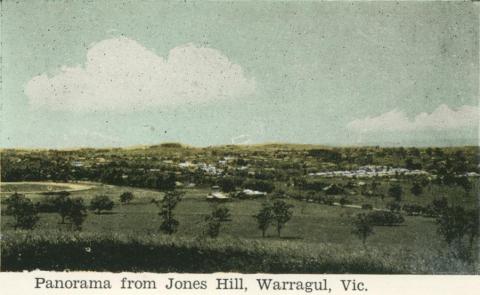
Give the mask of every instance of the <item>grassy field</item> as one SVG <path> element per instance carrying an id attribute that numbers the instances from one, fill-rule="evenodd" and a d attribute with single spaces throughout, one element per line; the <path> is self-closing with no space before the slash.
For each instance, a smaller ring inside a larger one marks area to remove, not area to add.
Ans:
<path id="1" fill-rule="evenodd" d="M 88 183 L 78 184 L 80 183 L 68 183 L 46 182 L 5 182 L 0 184 L 0 194 L 10 194 L 15 192 L 25 194 L 40 194 L 43 192 L 52 192 L 67 191 L 71 192 L 76 191 L 82 191 L 90 189 L 94 186 Z"/>
<path id="2" fill-rule="evenodd" d="M 281 237 L 277 237 L 273 227 L 268 230 L 266 239 L 261 238 L 261 233 L 252 215 L 258 212 L 263 200 L 234 200 L 221 204 L 230 209 L 232 220 L 224 223 L 221 230 L 220 236 L 217 240 L 219 245 L 242 242 L 245 247 L 250 243 L 260 243 L 260 245 L 275 245 L 276 250 L 291 248 L 304 251 L 300 253 L 317 253 L 320 257 L 326 246 L 337 249 L 340 256 L 350 253 L 358 258 L 367 253 L 376 253 L 383 259 L 390 259 L 388 263 L 402 263 L 395 267 L 390 266 L 382 271 L 380 266 L 371 267 L 379 272 L 401 272 L 424 273 L 449 271 L 448 265 L 452 266 L 452 262 L 447 262 L 441 267 L 434 267 L 434 258 L 445 253 L 446 245 L 436 231 L 435 219 L 431 218 L 406 216 L 406 221 L 402 225 L 393 227 L 374 227 L 374 235 L 368 238 L 366 250 L 358 238 L 351 233 L 352 226 L 351 221 L 354 215 L 367 210 L 324 205 L 289 199 L 288 202 L 295 206 L 292 218 L 283 229 Z M 110 196 L 116 203 L 113 210 L 104 214 L 95 214 L 90 211 L 83 225 L 82 235 L 103 237 L 111 235 L 126 236 L 137 238 L 144 237 L 156 237 L 163 241 L 171 239 L 159 231 L 161 220 L 158 214 L 159 210 L 155 204 L 151 203 L 152 199 L 162 199 L 162 193 L 151 190 L 97 184 L 91 190 L 71 192 L 73 197 L 82 197 L 87 201 L 96 195 L 102 194 Z M 173 213 L 180 223 L 178 231 L 174 236 L 175 241 L 206 239 L 203 233 L 205 229 L 204 217 L 211 212 L 215 204 L 205 200 L 205 196 L 209 193 L 209 189 L 196 188 L 185 190 L 186 194 Z M 60 216 L 55 213 L 40 213 L 40 220 L 33 233 L 37 240 L 41 240 L 50 235 L 70 235 L 70 229 L 65 225 L 60 223 Z M 3 236 L 16 235 L 11 228 L 11 216 L 2 216 L 1 224 Z M 119 201 L 120 194 L 126 191 L 132 191 L 136 198 L 128 205 L 121 205 Z M 28 196 L 35 202 L 45 197 L 36 193 Z M 398 253 L 397 257 L 393 260 L 391 253 Z M 459 271 L 465 271 L 462 266 Z M 405 261 L 410 261 L 407 266 Z"/>

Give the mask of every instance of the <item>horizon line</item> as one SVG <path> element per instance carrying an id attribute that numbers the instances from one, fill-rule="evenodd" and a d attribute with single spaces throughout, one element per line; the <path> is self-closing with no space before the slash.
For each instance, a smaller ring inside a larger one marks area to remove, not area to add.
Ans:
<path id="1" fill-rule="evenodd" d="M 162 145 L 167 145 L 172 144 L 179 145 L 183 148 L 202 149 L 213 148 L 228 147 L 232 146 L 239 147 L 256 147 L 278 145 L 295 146 L 293 145 L 302 146 L 313 146 L 329 148 L 401 148 L 399 147 L 408 148 L 420 148 L 424 149 L 429 148 L 448 148 L 471 147 L 480 147 L 480 145 L 465 144 L 439 145 L 399 145 L 394 143 L 388 144 L 333 144 L 311 143 L 278 142 L 249 143 L 247 144 L 236 143 L 218 144 L 202 146 L 198 146 L 176 142 L 160 142 L 162 143 L 150 144 L 142 144 L 119 146 L 84 146 L 62 147 L 0 147 L 0 151 L 9 150 L 45 151 L 51 150 L 56 151 L 67 151 L 86 150 L 90 149 L 97 150 L 107 150 L 122 149 L 126 150 L 141 149 L 146 149 L 154 147 L 162 147 Z"/>

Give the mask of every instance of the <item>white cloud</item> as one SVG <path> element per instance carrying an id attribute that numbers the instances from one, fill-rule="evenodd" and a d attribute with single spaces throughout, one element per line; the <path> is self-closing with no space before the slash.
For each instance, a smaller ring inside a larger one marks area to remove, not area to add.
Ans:
<path id="1" fill-rule="evenodd" d="M 382 114 L 376 117 L 369 117 L 362 119 L 357 119 L 352 121 L 347 124 L 347 129 L 356 132 L 362 133 L 386 131 L 410 131 L 433 130 L 452 130 L 464 128 L 478 128 L 480 118 L 479 113 L 480 107 L 464 105 L 455 110 L 450 109 L 447 105 L 443 104 L 429 114 L 424 112 L 417 115 L 411 120 L 407 117 L 405 113 L 401 111 L 395 110 Z"/>
<path id="2" fill-rule="evenodd" d="M 44 74 L 32 78 L 25 87 L 25 92 L 29 99 L 30 106 L 60 110 L 77 110 L 82 111 L 105 110 L 121 110 L 142 109 L 161 106 L 189 103 L 199 103 L 223 99 L 240 98 L 254 93 L 255 81 L 245 77 L 241 67 L 233 63 L 218 50 L 189 44 L 176 47 L 170 50 L 167 58 L 160 57 L 133 40 L 124 37 L 105 40 L 90 46 L 84 66 L 62 67 L 59 74 L 50 77 Z"/>

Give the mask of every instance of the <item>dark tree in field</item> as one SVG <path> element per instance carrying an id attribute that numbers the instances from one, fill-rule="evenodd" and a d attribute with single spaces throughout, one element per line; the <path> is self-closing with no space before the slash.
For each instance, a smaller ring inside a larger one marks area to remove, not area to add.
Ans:
<path id="1" fill-rule="evenodd" d="M 365 214 L 363 213 L 359 213 L 361 214 L 357 214 L 357 215 L 353 221 L 353 226 L 352 233 L 361 239 L 362 242 L 364 246 L 366 245 L 366 241 L 368 237 L 374 233 L 373 229 L 373 225 L 370 218 Z"/>
<path id="2" fill-rule="evenodd" d="M 341 207 L 343 207 L 351 202 L 344 196 L 339 200 L 339 205 L 340 203 Z"/>
<path id="3" fill-rule="evenodd" d="M 96 195 L 90 202 L 90 210 L 96 211 L 97 214 L 101 214 L 102 211 L 108 211 L 112 210 L 114 206 L 114 202 L 108 196 L 104 195 Z"/>
<path id="4" fill-rule="evenodd" d="M 160 209 L 162 210 L 158 213 L 162 218 L 162 222 L 160 226 L 160 230 L 165 233 L 170 235 L 176 232 L 178 227 L 179 223 L 174 217 L 173 212 L 174 209 L 181 200 L 184 194 L 183 192 L 175 191 L 166 192 L 164 197 L 160 204 Z"/>
<path id="5" fill-rule="evenodd" d="M 229 221 L 231 216 L 230 214 L 230 210 L 228 208 L 224 207 L 215 207 L 213 211 L 212 212 L 211 216 L 217 219 L 222 222 Z"/>
<path id="6" fill-rule="evenodd" d="M 70 204 L 66 218 L 72 225 L 72 227 L 76 230 L 80 230 L 82 229 L 82 225 L 87 216 L 87 208 L 85 204 L 84 203 L 83 199 L 79 198 L 74 198 L 76 199 L 69 199 Z"/>
<path id="7" fill-rule="evenodd" d="M 416 196 L 420 196 L 423 192 L 423 189 L 420 183 L 416 182 L 413 183 L 415 184 L 413 184 L 411 189 L 411 193 Z"/>
<path id="8" fill-rule="evenodd" d="M 435 215 L 438 215 L 436 216 L 443 214 L 444 211 L 448 209 L 448 200 L 444 197 L 440 198 L 436 198 L 432 201 L 431 205 L 433 209 Z"/>
<path id="9" fill-rule="evenodd" d="M 207 228 L 206 231 L 206 233 L 209 237 L 214 238 L 218 237 L 218 236 L 220 232 L 221 222 L 217 219 L 211 217 L 213 216 L 209 215 L 205 218 Z"/>
<path id="10" fill-rule="evenodd" d="M 228 208 L 224 207 L 215 207 L 210 215 L 206 216 L 205 220 L 207 223 L 207 228 L 206 233 L 212 238 L 214 238 L 218 236 L 220 232 L 222 222 L 226 222 L 226 221 L 230 220 L 230 213 Z"/>
<path id="11" fill-rule="evenodd" d="M 467 260 L 471 259 L 475 251 L 474 246 L 479 234 L 479 216 L 478 210 L 467 210 L 459 206 L 454 206 L 450 207 L 447 207 L 437 219 L 438 228 L 437 231 L 452 248 L 461 259 Z M 464 241 L 466 237 L 467 241 Z"/>
<path id="12" fill-rule="evenodd" d="M 472 185 L 470 181 L 467 176 L 463 176 L 456 179 L 457 184 L 462 187 L 465 191 L 465 195 L 468 196 L 468 194 L 472 188 Z"/>
<path id="13" fill-rule="evenodd" d="M 375 195 L 377 194 L 377 190 L 380 184 L 380 182 L 378 182 L 378 181 L 374 179 L 371 184 L 371 189 L 373 194 Z"/>
<path id="14" fill-rule="evenodd" d="M 386 207 L 388 207 L 386 208 L 392 212 L 399 212 L 401 210 L 401 206 L 400 202 L 396 201 L 391 201 L 393 202 L 389 202 Z"/>
<path id="15" fill-rule="evenodd" d="M 280 238 L 281 231 L 284 226 L 291 218 L 293 214 L 292 209 L 294 206 L 290 204 L 287 204 L 285 201 L 277 199 L 276 201 L 275 199 L 272 209 L 273 215 L 273 219 L 274 219 L 276 223 L 277 233 Z"/>
<path id="16" fill-rule="evenodd" d="M 125 205 L 130 203 L 134 198 L 134 196 L 132 192 L 125 192 L 120 195 L 120 199 L 121 203 Z"/>
<path id="17" fill-rule="evenodd" d="M 14 229 L 20 228 L 23 229 L 32 229 L 39 220 L 38 213 L 34 205 L 29 198 L 27 198 L 21 194 L 15 193 L 8 197 L 4 202 L 6 205 L 6 215 L 11 215 L 14 219 Z"/>
<path id="18" fill-rule="evenodd" d="M 67 215 L 71 204 L 71 200 L 69 197 L 70 193 L 68 192 L 61 192 L 54 198 L 53 202 L 55 210 L 61 217 L 61 223 L 64 224 L 65 222 L 65 218 Z"/>
<path id="19" fill-rule="evenodd" d="M 255 215 L 253 216 L 257 221 L 258 227 L 262 232 L 262 237 L 265 237 L 266 232 L 269 227 L 273 221 L 274 216 L 273 213 L 273 208 L 271 204 L 267 203 L 263 203 L 261 208 L 259 212 Z"/>
<path id="20" fill-rule="evenodd" d="M 221 187 L 222 191 L 228 193 L 234 191 L 236 187 L 236 183 L 234 178 L 230 177 L 224 177 L 220 179 L 218 185 Z"/>
<path id="21" fill-rule="evenodd" d="M 399 202 L 402 200 L 403 190 L 401 186 L 397 184 L 392 184 L 394 185 L 391 185 L 388 192 L 390 197 L 394 198 L 396 202 L 397 201 Z"/>

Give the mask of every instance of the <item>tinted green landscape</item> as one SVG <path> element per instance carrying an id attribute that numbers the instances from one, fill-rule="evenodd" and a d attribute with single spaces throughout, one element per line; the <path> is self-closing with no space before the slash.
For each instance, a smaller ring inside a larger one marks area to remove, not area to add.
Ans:
<path id="1" fill-rule="evenodd" d="M 478 149 L 473 147 L 443 148 L 392 148 L 366 147 L 336 148 L 306 145 L 287 145 L 229 146 L 194 148 L 172 143 L 155 146 L 125 149 L 33 150 L 2 150 L 2 270 L 45 269 L 76 269 L 81 270 L 211 272 L 219 271 L 321 273 L 478 273 Z M 61 206 L 67 200 L 79 200 L 78 211 Z M 165 208 L 175 193 L 180 196 L 166 215 Z M 259 212 L 270 212 L 264 220 L 265 237 L 262 233 Z M 99 210 L 96 201 L 101 196 L 107 205 Z M 286 217 L 278 230 L 278 219 L 282 213 Z M 21 219 L 25 212 L 36 217 Z M 24 210 L 12 210 L 16 206 Z"/>

